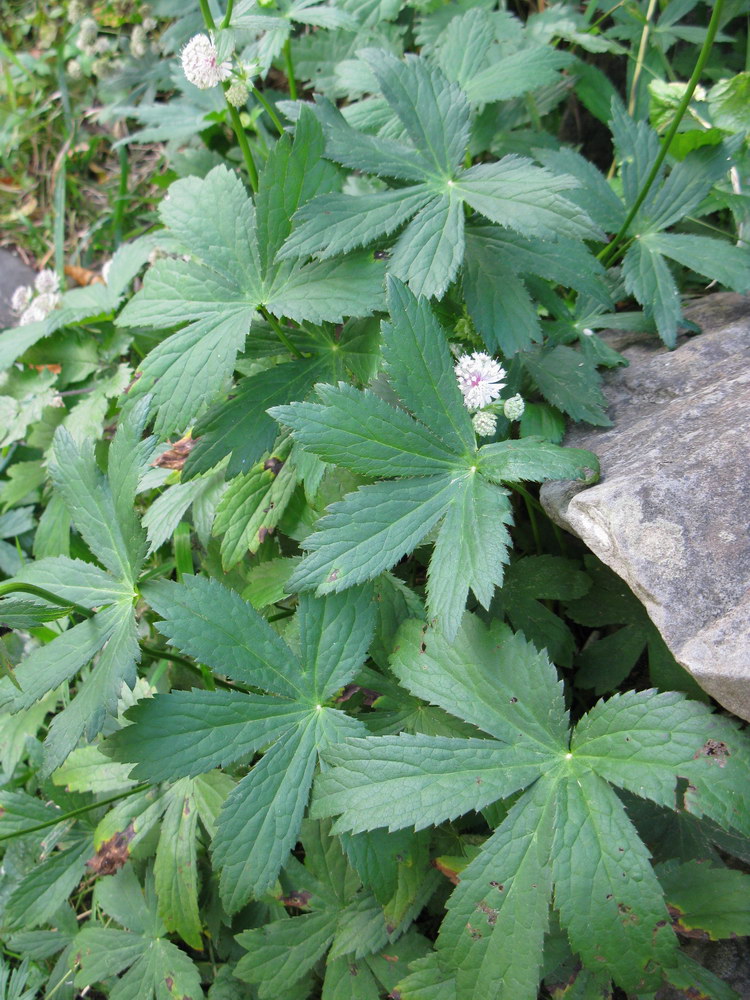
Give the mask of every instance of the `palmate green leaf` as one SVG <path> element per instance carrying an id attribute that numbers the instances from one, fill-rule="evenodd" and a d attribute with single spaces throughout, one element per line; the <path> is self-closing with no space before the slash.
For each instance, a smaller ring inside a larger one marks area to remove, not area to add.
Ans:
<path id="1" fill-rule="evenodd" d="M 125 930 L 88 924 L 76 937 L 75 944 L 80 964 L 75 983 L 80 988 L 108 979 L 126 969 L 125 975 L 116 981 L 109 995 L 116 1000 L 195 1000 L 202 995 L 199 972 L 187 954 L 166 939 L 166 928 L 159 917 L 151 876 L 147 876 L 145 898 L 131 867 L 127 865 L 111 878 L 99 881 L 96 890 L 97 902 L 104 912 L 129 929 Z"/>
<path id="2" fill-rule="evenodd" d="M 288 585 L 290 591 L 313 589 L 319 595 L 339 591 L 374 578 L 414 549 L 443 515 L 460 488 L 453 475 L 447 473 L 437 476 L 382 482 L 363 487 L 340 502 L 331 505 L 328 513 L 317 523 L 318 530 L 306 539 L 304 544 L 309 553 L 292 576 Z"/>
<path id="3" fill-rule="evenodd" d="M 288 459 L 288 443 L 279 453 L 246 474 L 237 477 L 231 481 L 218 504 L 212 528 L 213 535 L 223 535 L 221 546 L 222 565 L 225 570 L 229 570 L 246 556 L 248 551 L 255 553 L 265 537 L 276 527 L 290 501 L 297 482 L 296 468 Z"/>
<path id="4" fill-rule="evenodd" d="M 473 810 L 477 811 L 500 798 L 505 798 L 531 782 L 552 756 L 528 745 L 512 746 L 492 740 L 404 734 L 348 740 L 344 746 L 327 750 L 323 757 L 334 767 L 318 776 L 311 812 L 313 818 L 341 814 L 333 828 L 334 832 L 350 831 L 356 833 L 383 827 L 394 830 L 410 827 L 419 830 Z"/>
<path id="5" fill-rule="evenodd" d="M 219 389 L 232 372 L 236 355 L 244 342 L 259 307 L 265 306 L 272 314 L 299 322 L 341 322 L 346 315 L 367 316 L 382 304 L 382 264 L 368 255 L 305 265 L 274 261 L 275 248 L 286 233 L 289 214 L 320 184 L 323 191 L 330 190 L 335 178 L 332 170 L 320 164 L 317 152 L 321 131 L 309 112 L 303 112 L 294 145 L 283 139 L 275 149 L 261 177 L 257 208 L 250 200 L 238 176 L 220 165 L 203 178 L 188 177 L 173 184 L 160 209 L 169 241 L 191 257 L 157 261 L 146 275 L 143 289 L 129 302 L 117 321 L 125 325 L 158 327 L 187 322 L 188 326 L 168 337 L 143 360 L 139 381 L 130 396 L 151 392 L 158 410 L 156 426 L 159 434 L 183 427 Z"/>
<path id="6" fill-rule="evenodd" d="M 186 460 L 183 472 L 183 480 L 206 473 L 227 455 L 231 455 L 227 468 L 227 477 L 232 477 L 247 472 L 273 445 L 277 432 L 276 424 L 265 412 L 269 407 L 305 397 L 316 380 L 322 376 L 327 367 L 323 359 L 313 358 L 278 365 L 241 381 L 231 399 L 217 405 L 196 422 L 191 433 L 198 441 Z"/>
<path id="7" fill-rule="evenodd" d="M 81 880 L 86 868 L 86 859 L 93 851 L 90 835 L 74 836 L 72 844 L 64 849 L 50 854 L 26 875 L 8 897 L 3 921 L 10 929 L 31 928 L 50 921 Z"/>
<path id="8" fill-rule="evenodd" d="M 628 991 L 639 992 L 657 988 L 662 979 L 661 966 L 670 964 L 678 943 L 669 925 L 669 916 L 661 888 L 650 864 L 648 852 L 628 818 L 620 801 L 601 777 L 576 761 L 574 772 L 559 784 L 559 805 L 551 860 L 555 891 L 555 905 L 567 930 L 572 948 L 580 953 L 586 964 L 595 968 L 603 962 L 616 982 Z"/>
<path id="9" fill-rule="evenodd" d="M 594 364 L 581 353 L 567 346 L 558 344 L 550 350 L 539 348 L 521 353 L 520 359 L 523 366 L 536 383 L 543 396 L 554 406 L 566 413 L 575 420 L 583 420 L 596 426 L 612 426 L 606 414 L 607 401 L 601 389 L 601 379 Z"/>
<path id="10" fill-rule="evenodd" d="M 228 692 L 177 692 L 142 701 L 126 713 L 129 724 L 107 742 L 108 752 L 121 762 L 136 763 L 135 774 L 154 780 L 189 777 L 269 748 L 227 798 L 219 816 L 213 844 L 214 861 L 221 870 L 221 895 L 230 912 L 239 909 L 250 896 L 260 896 L 271 886 L 297 838 L 319 752 L 366 731 L 361 723 L 325 705 L 360 669 L 372 632 L 375 614 L 370 589 L 357 589 L 319 601 L 303 596 L 299 609 L 300 659 L 262 617 L 235 592 L 208 578 L 184 576 L 180 585 L 163 581 L 144 587 L 153 608 L 164 617 L 156 626 L 177 648 L 220 672 L 270 693 L 265 695 Z"/>
<path id="11" fill-rule="evenodd" d="M 398 631 L 391 665 L 398 678 L 412 693 L 478 727 L 504 743 L 514 744 L 520 739 L 524 744 L 553 755 L 564 749 L 567 739 L 568 719 L 562 696 L 562 687 L 547 656 L 498 621 L 487 628 L 475 615 L 467 614 L 455 641 L 449 643 L 445 637 L 414 620 L 406 621 Z"/>
<path id="12" fill-rule="evenodd" d="M 197 887 L 196 835 L 198 814 L 192 784 L 188 779 L 182 779 L 173 786 L 167 794 L 169 801 L 162 821 L 160 839 L 154 866 L 154 876 L 159 915 L 168 930 L 177 932 L 188 945 L 199 950 L 202 948 L 201 921 L 198 909 Z"/>
<path id="13" fill-rule="evenodd" d="M 595 482 L 599 474 L 598 458 L 591 452 L 582 449 L 564 448 L 539 438 L 525 437 L 517 440 L 508 440 L 483 446 L 478 452 L 479 470 L 491 481 L 510 483 L 522 480 L 540 482 L 552 479 L 582 479 L 588 484 Z"/>
<path id="14" fill-rule="evenodd" d="M 491 609 L 493 613 L 504 615 L 515 630 L 520 631 L 539 648 L 545 648 L 553 662 L 565 666 L 572 665 L 576 644 L 571 631 L 562 619 L 548 608 L 542 601 L 580 598 L 591 589 L 591 581 L 575 561 L 549 555 L 523 557 L 513 562 L 506 571 L 502 590 L 496 593 Z"/>
<path id="15" fill-rule="evenodd" d="M 309 553 L 287 583 L 290 591 L 314 589 L 318 595 L 340 591 L 375 577 L 411 551 L 442 518 L 429 572 L 428 614 L 450 638 L 457 632 L 469 588 L 486 608 L 500 582 L 509 542 L 507 527 L 512 518 L 507 493 L 497 483 L 552 478 L 582 478 L 588 470 L 598 471 L 597 460 L 592 454 L 529 438 L 486 446 L 477 453 L 471 420 L 460 393 L 444 333 L 424 299 L 417 299 L 405 285 L 389 275 L 388 300 L 392 322 L 383 324 L 383 353 L 392 386 L 418 420 L 369 394 L 344 385 L 317 387 L 321 403 L 297 403 L 269 410 L 310 453 L 362 474 L 410 477 L 367 485 L 332 506 L 303 544 Z"/>
<path id="16" fill-rule="evenodd" d="M 156 782 L 188 776 L 193 777 L 220 766 L 226 766 L 239 759 L 247 758 L 291 731 L 303 721 L 309 710 L 292 701 L 230 691 L 193 691 L 176 691 L 144 700 L 126 712 L 126 718 L 133 723 L 114 734 L 107 741 L 108 751 L 121 761 L 138 761 L 131 773 L 134 778 Z"/>
<path id="17" fill-rule="evenodd" d="M 408 283 L 414 293 L 441 297 L 457 274 L 464 255 L 464 202 L 493 221 L 527 235 L 554 239 L 559 235 L 577 239 L 601 235 L 585 212 L 561 193 L 578 185 L 572 177 L 554 174 L 524 158 L 508 156 L 497 163 L 463 169 L 463 158 L 469 139 L 470 111 L 465 93 L 422 57 L 407 55 L 404 62 L 384 50 L 366 49 L 359 52 L 375 76 L 387 105 L 404 130 L 408 141 L 396 141 L 363 134 L 348 124 L 328 101 L 319 101 L 313 109 L 326 135 L 326 156 L 353 169 L 414 182 L 403 188 L 359 196 L 334 193 L 315 198 L 295 214 L 295 228 L 278 257 L 326 257 L 373 242 L 412 219 L 395 244 L 389 266 L 390 273 Z"/>
<path id="18" fill-rule="evenodd" d="M 413 295 L 400 281 L 389 277 L 387 281 L 387 299 L 391 322 L 382 322 L 383 356 L 390 382 L 411 412 L 455 452 L 473 452 L 475 448 L 474 432 L 454 374 L 452 357 L 442 328 L 431 309 Z"/>
<path id="19" fill-rule="evenodd" d="M 40 560 L 27 570 L 28 581 L 45 587 L 64 598 L 98 610 L 95 614 L 36 650 L 13 672 L 21 690 L 4 690 L 10 679 L 0 680 L 0 703 L 15 711 L 25 709 L 69 679 L 99 652 L 97 663 L 84 684 L 52 722 L 44 744 L 43 774 L 48 774 L 63 762 L 83 735 L 90 742 L 101 729 L 107 716 L 116 713 L 117 701 L 124 684 L 132 688 L 136 679 L 136 664 L 140 658 L 134 611 L 134 586 L 145 552 L 145 535 L 133 508 L 139 475 L 153 447 L 152 439 L 141 440 L 149 401 L 141 401 L 121 423 L 109 450 L 107 479 L 98 470 L 92 441 L 77 442 L 63 426 L 56 430 L 48 466 L 56 489 L 70 511 L 71 519 L 92 552 L 107 567 L 108 573 L 93 565 L 61 556 Z"/>
<path id="20" fill-rule="evenodd" d="M 659 868 L 658 873 L 678 932 L 688 933 L 696 930 L 705 931 L 712 940 L 750 935 L 750 877 L 744 872 L 714 865 L 709 865 L 702 861 L 691 861 L 684 864 L 670 863 Z"/>
<path id="21" fill-rule="evenodd" d="M 498 227 L 483 225 L 468 225 L 466 231 L 466 249 L 463 277 L 463 289 L 468 309 L 477 328 L 491 352 L 499 350 L 506 356 L 528 348 L 533 341 L 541 340 L 541 330 L 536 306 L 521 276 L 538 275 L 547 280 L 576 289 L 604 306 L 612 306 L 609 294 L 600 279 L 604 272 L 602 267 L 581 241 L 559 237 L 554 241 L 525 237 Z"/>
<path id="22" fill-rule="evenodd" d="M 310 715 L 285 739 L 277 741 L 230 794 L 223 807 L 216 836 L 213 842 L 213 859 L 221 869 L 222 898 L 230 912 L 239 908 L 251 894 L 260 895 L 272 885 L 285 858 L 294 846 L 307 802 L 315 766 L 315 720 Z"/>
<path id="23" fill-rule="evenodd" d="M 667 806 L 707 816 L 724 827 L 747 833 L 750 816 L 742 791 L 750 778 L 750 747 L 736 725 L 675 693 L 632 692 L 599 705 L 581 720 L 568 747 L 567 720 L 561 688 L 548 658 L 497 621 L 489 628 L 468 614 L 455 643 L 416 620 L 402 624 L 390 665 L 409 692 L 455 714 L 495 738 L 482 740 L 402 735 L 349 741 L 324 756 L 332 766 L 316 779 L 313 814 L 338 816 L 334 829 L 358 830 L 436 823 L 459 812 L 484 808 L 504 781 L 527 789 L 476 860 L 463 872 L 438 944 L 446 977 L 455 972 L 458 995 L 524 1000 L 536 998 L 541 939 L 532 947 L 506 947 L 530 908 L 536 908 L 535 930 L 545 925 L 551 883 L 563 926 L 586 965 L 612 977 L 630 992 L 657 988 L 664 968 L 673 966 L 676 945 L 664 899 L 646 850 L 608 781 Z M 524 890 L 518 901 L 502 896 L 516 876 Z M 675 798 L 680 778 L 688 779 L 683 803 Z M 514 754 L 504 760 L 502 746 Z"/>
<path id="24" fill-rule="evenodd" d="M 368 390 L 360 391 L 342 381 L 338 386 L 316 385 L 316 394 L 322 403 L 295 403 L 288 407 L 280 406 L 271 409 L 271 415 L 282 424 L 288 423 L 295 429 L 295 438 L 325 461 L 344 465 L 353 471 L 364 475 L 385 476 L 439 475 L 456 467 L 456 456 L 434 435 L 427 428 L 411 419 L 405 412 L 390 405 Z"/>
<path id="25" fill-rule="evenodd" d="M 674 347 L 676 343 L 677 329 L 682 313 L 680 298 L 674 277 L 662 254 L 652 248 L 649 243 L 640 238 L 630 246 L 623 260 L 622 266 L 626 290 L 630 293 L 643 305 L 646 316 L 653 318 L 661 338 L 668 347 Z"/>
<path id="26" fill-rule="evenodd" d="M 238 962 L 236 976 L 257 986 L 259 998 L 276 998 L 285 985 L 299 984 L 300 999 L 310 995 L 310 984 L 302 979 L 315 965 L 324 979 L 321 996 L 330 1000 L 377 1000 L 384 990 L 395 986 L 398 976 L 393 966 L 404 968 L 410 960 L 423 955 L 429 946 L 425 939 L 413 932 L 400 936 L 409 919 L 390 926 L 384 921 L 384 912 L 347 863 L 338 839 L 331 836 L 330 824 L 305 820 L 300 836 L 305 852 L 304 866 L 291 856 L 279 879 L 281 887 L 277 897 L 283 904 L 305 911 L 299 916 L 286 916 L 238 935 L 237 940 L 249 953 Z M 319 961 L 330 946 L 324 967 Z M 378 954 L 385 946 L 385 956 Z"/>
<path id="27" fill-rule="evenodd" d="M 435 616 L 447 635 L 455 635 L 459 627 L 469 589 L 485 609 L 489 607 L 495 587 L 502 586 L 504 565 L 507 561 L 511 540 L 506 526 L 512 523 L 512 510 L 508 494 L 474 473 L 459 479 L 460 490 L 452 501 L 439 528 L 429 569 L 427 587 L 430 614 Z"/>
<path id="28" fill-rule="evenodd" d="M 461 873 L 460 883 L 450 898 L 447 915 L 441 927 L 437 945 L 439 958 L 456 970 L 457 995 L 484 1000 L 519 1000 L 537 995 L 544 939 L 549 919 L 549 905 L 552 888 L 552 871 L 549 862 L 556 816 L 557 787 L 556 781 L 542 778 L 512 808 L 492 837 L 483 844 L 480 854 Z"/>

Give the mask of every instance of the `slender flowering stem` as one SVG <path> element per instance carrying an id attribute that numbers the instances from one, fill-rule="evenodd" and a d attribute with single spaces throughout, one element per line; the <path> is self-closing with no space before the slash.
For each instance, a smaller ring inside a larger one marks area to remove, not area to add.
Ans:
<path id="1" fill-rule="evenodd" d="M 724 0 L 716 0 L 709 23 L 706 36 L 694 68 L 672 122 L 665 136 L 659 153 L 647 178 L 619 231 L 608 245 L 596 256 L 606 266 L 610 266 L 618 255 L 620 247 L 635 216 L 643 203 L 656 179 L 700 79 L 702 72 L 711 50 L 713 42 L 719 26 Z"/>
<path id="2" fill-rule="evenodd" d="M 297 91 L 296 82 L 294 74 L 294 68 L 291 50 L 291 39 L 288 37 L 284 43 L 283 50 L 288 82 L 290 98 L 293 100 L 297 100 Z"/>
<path id="3" fill-rule="evenodd" d="M 252 154 L 240 117 L 238 110 L 226 101 L 233 129 L 244 160 L 253 193 L 258 191 L 258 174 Z M 208 4 L 208 0 L 200 0 L 200 6 L 205 25 L 209 31 L 214 31 L 216 26 Z M 226 91 L 231 84 L 224 82 L 225 101 L 226 99 Z M 231 4 L 227 12 L 231 17 Z"/>
<path id="4" fill-rule="evenodd" d="M 7 834 L 0 835 L 0 841 L 12 840 L 54 826 L 100 807 L 137 794 L 150 788 L 150 783 L 143 782 L 126 791 L 95 802 L 84 805 L 47 821 Z"/>
<path id="5" fill-rule="evenodd" d="M 283 136 L 285 131 L 276 113 L 271 105 L 264 96 L 260 90 L 253 86 L 252 85 L 251 89 L 254 96 L 264 109 L 271 119 L 279 134 L 279 136 Z"/>
<path id="6" fill-rule="evenodd" d="M 253 192 L 257 192 L 258 188 L 258 176 L 256 167 L 254 161 L 238 110 L 232 106 L 229 102 L 226 102 L 229 111 L 232 124 L 248 173 L 250 182 Z"/>
<path id="7" fill-rule="evenodd" d="M 216 26 L 209 5 L 208 0 L 199 0 L 200 4 L 200 7 L 204 22 L 207 28 L 212 31 L 215 30 Z"/>
<path id="8" fill-rule="evenodd" d="M 220 27 L 224 29 L 229 27 L 231 20 L 233 10 L 234 0 L 228 0 L 225 15 L 221 23 Z"/>

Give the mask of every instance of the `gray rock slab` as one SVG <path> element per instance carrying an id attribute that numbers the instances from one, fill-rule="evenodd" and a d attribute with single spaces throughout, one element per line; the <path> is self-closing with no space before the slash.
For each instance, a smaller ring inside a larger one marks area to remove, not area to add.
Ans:
<path id="1" fill-rule="evenodd" d="M 590 449 L 600 457 L 602 480 L 589 489 L 573 483 L 546 483 L 541 492 L 542 505 L 554 521 L 580 537 L 595 554 L 625 580 L 644 605 L 678 662 L 725 708 L 750 721 L 750 298 L 724 292 L 698 301 L 685 314 L 703 330 L 700 335 L 682 339 L 676 351 L 667 351 L 651 336 L 614 334 L 610 341 L 631 363 L 604 376 L 612 428 L 572 427 L 564 444 Z"/>
<path id="2" fill-rule="evenodd" d="M 36 273 L 12 253 L 0 247 L 0 330 L 14 326 L 18 320 L 9 307 L 12 294 L 19 285 L 28 285 L 33 283 Z"/>

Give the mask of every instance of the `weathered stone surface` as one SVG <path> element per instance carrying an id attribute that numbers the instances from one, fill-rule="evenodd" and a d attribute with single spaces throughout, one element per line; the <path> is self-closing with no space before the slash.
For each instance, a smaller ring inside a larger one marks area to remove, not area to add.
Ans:
<path id="1" fill-rule="evenodd" d="M 32 284 L 35 277 L 35 272 L 24 264 L 18 257 L 4 249 L 0 248 L 0 330 L 14 326 L 18 318 L 11 312 L 10 303 L 12 294 L 19 285 Z"/>
<path id="2" fill-rule="evenodd" d="M 670 353 L 651 336 L 615 334 L 611 343 L 629 359 L 631 365 L 606 374 L 606 388 L 613 428 L 573 427 L 564 443 L 593 450 L 601 459 L 602 481 L 587 489 L 575 483 L 549 483 L 540 494 L 545 509 L 555 521 L 581 538 L 598 557 L 622 577 L 641 600 L 675 656 L 705 690 L 727 709 L 750 721 L 750 298 L 726 293 L 700 300 L 686 313 L 704 332 L 683 341 Z"/>

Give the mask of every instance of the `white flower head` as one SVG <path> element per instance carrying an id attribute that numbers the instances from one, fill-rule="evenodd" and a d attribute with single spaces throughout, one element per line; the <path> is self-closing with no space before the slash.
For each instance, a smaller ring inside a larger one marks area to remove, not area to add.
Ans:
<path id="1" fill-rule="evenodd" d="M 46 268 L 41 271 L 36 277 L 34 285 L 37 292 L 41 294 L 49 294 L 58 292 L 60 288 L 60 279 L 56 272 L 52 269 Z"/>
<path id="2" fill-rule="evenodd" d="M 472 424 L 477 435 L 481 437 L 487 437 L 491 436 L 495 433 L 497 425 L 497 418 L 495 414 L 489 411 L 479 411 L 472 417 Z"/>
<path id="3" fill-rule="evenodd" d="M 504 401 L 503 409 L 505 417 L 511 421 L 520 419 L 524 412 L 525 408 L 525 404 L 523 399 L 519 393 Z"/>
<path id="4" fill-rule="evenodd" d="M 240 108 L 245 106 L 249 97 L 249 89 L 246 83 L 241 80 L 234 80 L 225 93 L 226 99 L 230 105 L 236 108 Z"/>
<path id="5" fill-rule="evenodd" d="M 11 308 L 14 313 L 20 314 L 25 310 L 31 301 L 32 293 L 31 287 L 23 285 L 16 288 L 11 298 Z"/>
<path id="6" fill-rule="evenodd" d="M 454 368 L 460 389 L 463 395 L 465 406 L 469 409 L 480 409 L 499 397 L 503 387 L 506 373 L 503 367 L 486 353 L 474 351 L 471 355 L 465 354 L 460 357 Z"/>
<path id="7" fill-rule="evenodd" d="M 47 314 L 43 306 L 39 305 L 39 299 L 36 299 L 21 315 L 19 321 L 19 326 L 24 326 L 36 322 L 40 322 L 45 319 Z"/>
<path id="8" fill-rule="evenodd" d="M 228 79 L 231 74 L 231 61 L 218 62 L 218 51 L 211 37 L 201 34 L 193 37 L 182 49 L 181 58 L 183 71 L 188 81 L 200 89 L 209 89 Z"/>
<path id="9" fill-rule="evenodd" d="M 66 65 L 66 71 L 71 80 L 78 80 L 82 78 L 83 74 L 82 67 L 77 59 L 70 59 Z"/>
<path id="10" fill-rule="evenodd" d="M 44 318 L 60 304 L 61 298 L 59 292 L 46 292 L 37 296 L 32 304 L 31 308 L 34 308 L 42 312 Z"/>

